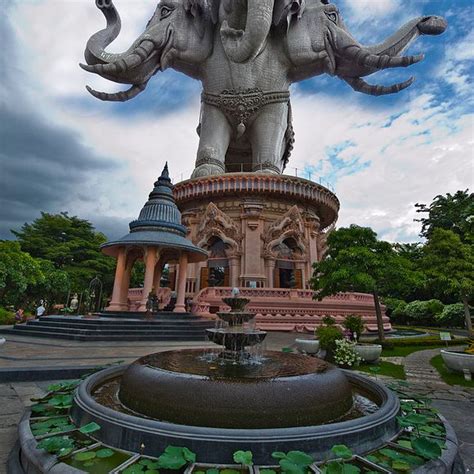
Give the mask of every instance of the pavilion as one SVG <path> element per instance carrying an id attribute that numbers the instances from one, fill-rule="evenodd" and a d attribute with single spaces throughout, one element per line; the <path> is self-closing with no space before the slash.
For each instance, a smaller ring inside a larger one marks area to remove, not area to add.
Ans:
<path id="1" fill-rule="evenodd" d="M 128 300 L 130 281 L 133 266 L 137 260 L 143 260 L 145 264 L 145 272 L 142 292 L 137 311 L 142 312 L 146 311 L 146 306 L 149 293 L 154 289 L 158 297 L 163 269 L 166 264 L 178 264 L 179 272 L 177 280 L 176 302 L 174 312 L 185 312 L 185 296 L 188 264 L 206 260 L 208 256 L 207 252 L 194 244 L 186 238 L 187 228 L 181 224 L 181 214 L 176 204 L 173 194 L 173 186 L 169 177 L 168 167 L 166 163 L 161 175 L 154 184 L 154 188 L 139 215 L 138 219 L 129 223 L 130 233 L 115 241 L 108 242 L 101 247 L 103 253 L 116 258 L 117 262 L 112 298 L 106 311 L 129 311 L 129 304 Z"/>

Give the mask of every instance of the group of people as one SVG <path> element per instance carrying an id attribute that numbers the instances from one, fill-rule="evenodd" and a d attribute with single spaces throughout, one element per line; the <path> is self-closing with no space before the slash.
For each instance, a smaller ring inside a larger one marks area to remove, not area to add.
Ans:
<path id="1" fill-rule="evenodd" d="M 15 322 L 18 323 L 24 322 L 27 318 L 25 314 L 24 313 L 24 309 L 20 307 L 15 313 Z M 39 305 L 36 309 L 36 318 L 38 318 L 44 315 L 46 311 L 43 300 L 41 300 Z"/>

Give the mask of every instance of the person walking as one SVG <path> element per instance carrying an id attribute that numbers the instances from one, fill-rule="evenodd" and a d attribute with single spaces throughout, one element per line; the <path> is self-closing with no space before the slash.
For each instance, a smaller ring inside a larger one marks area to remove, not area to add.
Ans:
<path id="1" fill-rule="evenodd" d="M 15 323 L 18 324 L 22 323 L 24 320 L 24 310 L 21 308 L 20 308 L 16 311 L 15 316 Z"/>

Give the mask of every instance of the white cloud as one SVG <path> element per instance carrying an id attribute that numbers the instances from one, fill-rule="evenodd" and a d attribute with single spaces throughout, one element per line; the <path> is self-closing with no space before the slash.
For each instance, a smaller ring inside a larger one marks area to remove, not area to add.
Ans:
<path id="1" fill-rule="evenodd" d="M 355 223 L 372 227 L 386 240 L 416 241 L 420 228 L 419 224 L 413 221 L 416 215 L 414 207 L 415 202 L 429 203 L 435 195 L 472 187 L 474 182 L 473 129 L 473 117 L 468 115 L 458 116 L 446 106 L 433 104 L 433 97 L 427 94 L 418 97 L 413 92 L 401 109 L 371 109 L 366 106 L 362 107 L 355 98 L 352 102 L 335 97 L 317 95 L 310 98 L 298 96 L 293 102 L 297 140 L 290 166 L 302 169 L 323 159 L 323 172 L 338 177 L 336 189 L 341 205 L 339 225 L 343 226 Z M 358 156 L 361 162 L 370 162 L 370 166 L 350 174 L 351 169 L 332 165 L 326 155 L 327 148 L 335 146 L 348 140 L 354 145 L 342 152 L 340 159 L 347 153 Z M 390 118 L 396 112 L 404 112 L 397 119 Z M 382 128 L 382 124 L 391 123 L 390 127 Z"/>

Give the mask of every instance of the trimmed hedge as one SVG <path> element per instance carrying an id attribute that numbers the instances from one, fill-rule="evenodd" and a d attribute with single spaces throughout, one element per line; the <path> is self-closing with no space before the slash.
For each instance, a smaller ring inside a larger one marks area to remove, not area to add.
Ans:
<path id="1" fill-rule="evenodd" d="M 380 341 L 375 341 L 375 343 L 381 344 L 383 347 L 388 349 L 396 347 L 413 346 L 445 346 L 447 342 L 447 344 L 451 346 L 467 344 L 469 340 L 468 338 L 460 338 L 454 339 L 450 341 L 441 341 L 439 336 L 428 336 L 424 337 L 396 338 L 388 340 Z"/>

